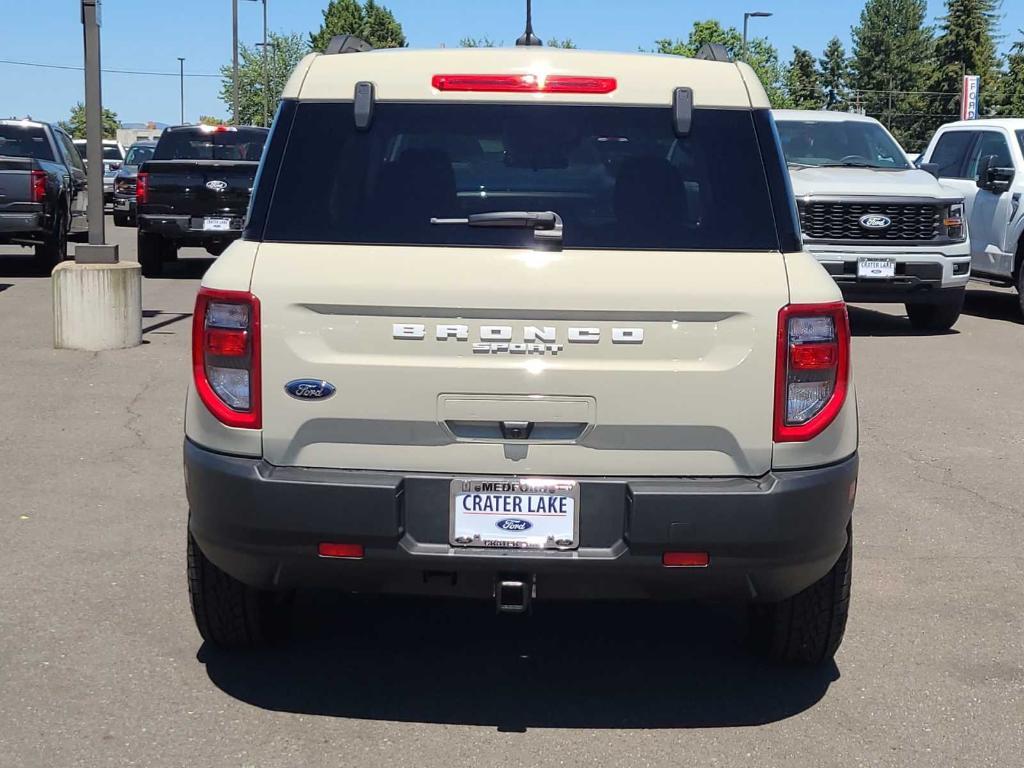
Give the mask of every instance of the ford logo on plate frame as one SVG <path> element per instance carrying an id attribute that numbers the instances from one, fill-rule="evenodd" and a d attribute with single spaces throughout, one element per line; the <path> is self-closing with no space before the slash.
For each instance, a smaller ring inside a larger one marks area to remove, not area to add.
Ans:
<path id="1" fill-rule="evenodd" d="M 869 214 L 861 217 L 859 220 L 860 225 L 865 229 L 880 230 L 889 228 L 892 224 L 892 220 L 887 216 L 876 214 Z"/>
<path id="2" fill-rule="evenodd" d="M 526 531 L 532 528 L 533 524 L 528 521 L 516 518 L 508 518 L 496 521 L 496 526 L 499 530 L 506 531 L 514 531 L 519 532 Z"/>
<path id="3" fill-rule="evenodd" d="M 211 180 L 204 185 L 210 190 L 218 192 L 222 192 L 226 190 L 228 186 L 227 182 L 220 180 Z"/>
<path id="4" fill-rule="evenodd" d="M 296 399 L 301 400 L 324 400 L 329 398 L 336 393 L 336 387 L 332 384 L 324 380 L 306 379 L 301 379 L 288 382 L 284 388 L 287 394 Z"/>

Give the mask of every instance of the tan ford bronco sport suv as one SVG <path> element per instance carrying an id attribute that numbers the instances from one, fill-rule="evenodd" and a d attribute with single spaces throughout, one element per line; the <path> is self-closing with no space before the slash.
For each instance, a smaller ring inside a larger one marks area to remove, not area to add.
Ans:
<path id="1" fill-rule="evenodd" d="M 835 282 L 803 251 L 788 175 L 765 93 L 750 67 L 725 61 L 539 48 L 367 51 L 349 41 L 303 59 L 287 85 L 259 170 L 244 233 L 207 272 L 197 298 L 184 456 L 189 506 L 188 575 L 194 617 L 205 640 L 227 647 L 251 646 L 284 626 L 290 591 L 315 585 L 355 592 L 487 598 L 509 613 L 555 599 L 728 599 L 750 603 L 751 635 L 772 658 L 815 664 L 832 658 L 842 638 L 850 596 L 852 511 L 857 479 L 857 418 L 846 310 Z"/>

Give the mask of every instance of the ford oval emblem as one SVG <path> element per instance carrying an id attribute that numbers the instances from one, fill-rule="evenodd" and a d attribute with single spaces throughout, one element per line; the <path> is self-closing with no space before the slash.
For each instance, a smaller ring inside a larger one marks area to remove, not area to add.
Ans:
<path id="1" fill-rule="evenodd" d="M 889 228 L 892 223 L 891 219 L 883 215 L 874 214 L 871 214 L 860 217 L 859 221 L 860 225 L 866 229 L 880 230 Z"/>
<path id="2" fill-rule="evenodd" d="M 301 379 L 288 382 L 285 386 L 285 391 L 292 397 L 299 400 L 322 400 L 327 399 L 334 395 L 336 391 L 336 387 L 327 381 L 310 379 Z"/>
<path id="3" fill-rule="evenodd" d="M 222 192 L 226 190 L 228 186 L 226 182 L 222 180 L 212 180 L 207 182 L 205 186 L 209 189 L 216 192 Z"/>
<path id="4" fill-rule="evenodd" d="M 496 526 L 499 530 L 516 532 L 527 531 L 533 527 L 531 522 L 524 520 L 513 518 L 498 520 Z"/>

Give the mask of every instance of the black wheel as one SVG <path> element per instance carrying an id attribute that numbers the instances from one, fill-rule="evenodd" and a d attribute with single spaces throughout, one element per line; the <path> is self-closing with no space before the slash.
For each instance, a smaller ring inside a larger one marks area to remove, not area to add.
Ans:
<path id="1" fill-rule="evenodd" d="M 123 214 L 113 213 L 113 221 L 115 226 L 122 227 L 127 227 L 131 226 L 130 220 L 127 214 Z"/>
<path id="2" fill-rule="evenodd" d="M 940 301 L 933 303 L 909 303 L 905 305 L 909 320 L 913 328 L 920 331 L 945 331 L 951 329 L 959 318 L 963 307 L 965 296 L 965 289 L 960 289 L 942 297 Z"/>
<path id="3" fill-rule="evenodd" d="M 36 266 L 40 273 L 50 274 L 56 265 L 67 259 L 67 245 L 68 241 L 67 224 L 67 217 L 62 209 L 56 216 L 53 229 L 47 236 L 44 242 L 35 246 L 35 254 L 34 258 Z"/>
<path id="4" fill-rule="evenodd" d="M 163 258 L 165 262 L 172 261 L 177 261 L 179 248 L 178 244 L 173 241 L 168 240 L 164 240 Z"/>
<path id="5" fill-rule="evenodd" d="M 285 637 L 290 617 L 290 595 L 258 590 L 248 586 L 230 576 L 207 559 L 189 532 L 187 547 L 187 575 L 191 608 L 198 631 L 204 640 L 226 649 L 246 649 L 281 640 Z"/>
<path id="6" fill-rule="evenodd" d="M 848 542 L 837 562 L 824 577 L 793 597 L 774 604 L 753 606 L 751 618 L 751 637 L 757 649 L 772 659 L 784 663 L 815 665 L 825 663 L 833 658 L 842 641 L 847 621 L 851 594 L 852 558 L 852 524 L 847 528 Z"/>
<path id="7" fill-rule="evenodd" d="M 139 231 L 137 240 L 138 248 L 138 258 L 143 276 L 149 278 L 159 277 L 163 269 L 163 263 L 166 249 L 163 238 L 158 235 Z"/>

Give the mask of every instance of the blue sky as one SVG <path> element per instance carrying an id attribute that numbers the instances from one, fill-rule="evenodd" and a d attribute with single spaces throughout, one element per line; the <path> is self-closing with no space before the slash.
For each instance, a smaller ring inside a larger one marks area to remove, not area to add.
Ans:
<path id="1" fill-rule="evenodd" d="M 858 0 L 718 0 L 714 4 L 689 0 L 534 0 L 535 27 L 540 37 L 572 37 L 580 47 L 631 51 L 650 46 L 656 38 L 685 36 L 694 20 L 716 16 L 725 24 L 740 27 L 744 10 L 774 11 L 774 18 L 751 20 L 751 35 L 767 35 L 787 59 L 795 44 L 818 53 L 830 37 L 837 34 L 846 44 L 863 4 Z M 104 103 L 127 122 L 156 121 L 174 123 L 178 118 L 178 56 L 186 57 L 186 73 L 211 74 L 231 58 L 231 0 L 103 0 L 103 68 L 171 72 L 173 77 L 104 74 Z M 463 36 L 487 37 L 510 45 L 522 30 L 524 0 L 384 0 L 403 24 L 411 45 L 418 47 L 455 46 Z M 82 33 L 77 0 L 0 0 L 0 59 L 72 66 L 81 65 Z M 83 93 L 83 75 L 79 71 L 35 68 L 0 63 L 0 114 L 55 120 L 63 118 Z M 277 32 L 306 32 L 318 27 L 326 0 L 269 0 L 270 28 Z M 186 78 L 186 118 L 193 121 L 201 114 L 226 115 L 228 111 L 218 98 L 219 79 L 206 77 Z M 240 38 L 249 44 L 262 38 L 262 8 L 259 2 L 239 0 Z M 1024 26 L 1024 0 L 1003 0 L 1002 49 L 1006 49 Z M 942 0 L 929 1 L 930 16 L 942 14 Z"/>

